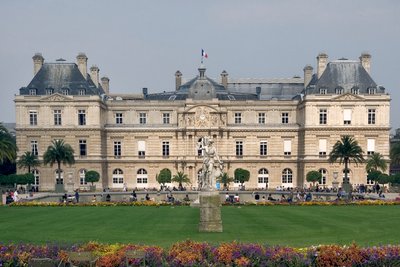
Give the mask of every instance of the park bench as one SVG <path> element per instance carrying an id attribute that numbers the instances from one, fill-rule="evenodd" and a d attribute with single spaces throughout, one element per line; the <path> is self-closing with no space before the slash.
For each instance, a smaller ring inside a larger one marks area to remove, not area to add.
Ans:
<path id="1" fill-rule="evenodd" d="M 146 257 L 145 251 L 141 250 L 127 250 L 125 254 L 126 264 L 126 266 L 135 266 L 137 265 L 130 264 L 129 261 L 133 259 L 140 259 L 143 264 L 143 266 L 146 266 L 145 255 Z"/>
<path id="2" fill-rule="evenodd" d="M 76 266 L 80 266 L 84 264 L 85 263 L 89 263 L 89 266 L 95 266 L 96 262 L 98 259 L 98 257 L 91 252 L 68 252 L 68 255 L 67 266 L 72 266 L 70 267 Z"/>

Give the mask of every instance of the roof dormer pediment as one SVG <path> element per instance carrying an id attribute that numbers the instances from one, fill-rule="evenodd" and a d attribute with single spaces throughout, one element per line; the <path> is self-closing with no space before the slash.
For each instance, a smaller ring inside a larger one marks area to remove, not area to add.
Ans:
<path id="1" fill-rule="evenodd" d="M 72 96 L 68 96 L 57 93 L 47 96 L 43 96 L 39 101 L 44 102 L 59 102 L 72 101 Z"/>
<path id="2" fill-rule="evenodd" d="M 339 101 L 350 101 L 365 100 L 365 98 L 363 96 L 359 95 L 357 95 L 349 93 L 345 93 L 345 94 L 338 95 L 332 98 L 332 100 Z"/>

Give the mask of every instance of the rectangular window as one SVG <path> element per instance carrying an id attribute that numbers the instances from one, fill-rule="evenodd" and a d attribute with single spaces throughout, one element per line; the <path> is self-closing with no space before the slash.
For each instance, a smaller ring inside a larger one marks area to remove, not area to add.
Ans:
<path id="1" fill-rule="evenodd" d="M 282 124 L 288 124 L 289 122 L 289 113 L 285 112 L 281 114 Z"/>
<path id="2" fill-rule="evenodd" d="M 236 141 L 236 156 L 243 156 L 243 141 Z"/>
<path id="3" fill-rule="evenodd" d="M 325 124 L 323 125 L 327 124 L 327 109 L 320 109 L 319 112 L 319 124 Z"/>
<path id="4" fill-rule="evenodd" d="M 260 141 L 260 156 L 266 156 L 267 154 L 267 141 Z"/>
<path id="5" fill-rule="evenodd" d="M 54 125 L 58 126 L 62 125 L 62 123 L 61 110 L 55 110 L 53 111 L 54 121 Z"/>
<path id="6" fill-rule="evenodd" d="M 54 89 L 50 88 L 47 88 L 46 91 L 46 95 L 52 95 L 54 93 Z"/>
<path id="7" fill-rule="evenodd" d="M 138 157 L 141 158 L 145 158 L 145 155 L 146 145 L 145 141 L 138 141 Z"/>
<path id="8" fill-rule="evenodd" d="M 121 141 L 114 141 L 114 157 L 116 158 L 120 158 L 122 153 L 121 146 Z"/>
<path id="9" fill-rule="evenodd" d="M 82 158 L 83 157 L 87 156 L 87 145 L 86 140 L 79 140 L 79 154 Z"/>
<path id="10" fill-rule="evenodd" d="M 337 88 L 335 89 L 336 93 L 337 94 L 343 94 L 343 88 Z"/>
<path id="11" fill-rule="evenodd" d="M 375 124 L 376 115 L 375 112 L 377 110 L 373 109 L 368 109 L 368 124 L 373 125 L 371 124 Z"/>
<path id="12" fill-rule="evenodd" d="M 69 89 L 62 89 L 62 94 L 65 95 L 69 95 Z"/>
<path id="13" fill-rule="evenodd" d="M 284 140 L 284 155 L 291 155 L 291 140 Z"/>
<path id="14" fill-rule="evenodd" d="M 266 118 L 265 113 L 258 113 L 258 123 L 261 124 L 265 124 L 266 120 Z"/>
<path id="15" fill-rule="evenodd" d="M 370 95 L 375 94 L 376 94 L 376 88 L 368 88 L 368 94 L 372 94 Z"/>
<path id="16" fill-rule="evenodd" d="M 163 113 L 162 116 L 163 124 L 170 124 L 170 113 Z"/>
<path id="17" fill-rule="evenodd" d="M 34 140 L 32 140 L 31 143 L 31 153 L 36 156 L 38 156 L 38 141 Z"/>
<path id="18" fill-rule="evenodd" d="M 327 140 L 325 139 L 319 139 L 319 156 L 323 156 L 322 157 L 326 156 L 327 144 Z"/>
<path id="19" fill-rule="evenodd" d="M 163 143 L 162 141 L 162 156 L 167 157 L 170 155 L 170 150 L 169 143 L 168 141 L 164 141 Z"/>
<path id="20" fill-rule="evenodd" d="M 242 122 L 242 114 L 238 112 L 233 114 L 235 115 L 234 116 L 235 124 L 241 124 Z"/>
<path id="21" fill-rule="evenodd" d="M 352 110 L 350 109 L 344 109 L 343 112 L 343 117 L 344 123 L 345 125 L 349 125 L 351 124 L 352 114 Z"/>
<path id="22" fill-rule="evenodd" d="M 320 89 L 320 94 L 324 94 L 323 95 L 327 94 L 327 89 L 325 88 L 320 88 L 319 91 Z"/>
<path id="23" fill-rule="evenodd" d="M 147 122 L 147 113 L 142 112 L 140 113 L 139 114 L 139 123 L 142 124 L 146 124 Z"/>
<path id="24" fill-rule="evenodd" d="M 374 154 L 375 150 L 375 139 L 367 139 L 367 155 L 371 155 Z"/>
<path id="25" fill-rule="evenodd" d="M 36 95 L 37 90 L 35 89 L 29 89 L 29 95 Z"/>
<path id="26" fill-rule="evenodd" d="M 79 89 L 79 95 L 86 95 L 86 90 L 84 89 Z"/>
<path id="27" fill-rule="evenodd" d="M 78 110 L 78 125 L 86 125 L 86 111 L 84 110 Z"/>
<path id="28" fill-rule="evenodd" d="M 37 111 L 31 111 L 29 112 L 30 124 L 32 126 L 37 125 Z"/>
<path id="29" fill-rule="evenodd" d="M 123 113 L 116 113 L 115 116 L 116 120 L 116 124 L 122 124 L 123 122 Z"/>

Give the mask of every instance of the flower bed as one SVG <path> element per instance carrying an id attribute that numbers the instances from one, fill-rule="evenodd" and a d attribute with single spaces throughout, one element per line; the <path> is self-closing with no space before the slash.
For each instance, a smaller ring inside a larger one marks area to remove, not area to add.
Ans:
<path id="1" fill-rule="evenodd" d="M 246 244 L 234 242 L 215 245 L 187 240 L 173 245 L 170 249 L 164 249 L 160 247 L 128 244 L 105 244 L 90 242 L 85 244 L 64 246 L 56 245 L 49 245 L 11 244 L 5 245 L 0 244 L 0 266 L 27 266 L 30 258 L 49 258 L 59 261 L 66 261 L 68 251 L 91 251 L 100 258 L 95 266 L 125 266 L 125 254 L 127 250 L 142 250 L 145 255 L 146 266 L 268 266 L 375 266 L 400 266 L 400 245 L 361 248 L 355 244 L 349 246 L 327 245 L 305 248 L 296 248 L 277 246 L 269 246 L 257 244 Z M 134 265 L 140 265 L 140 259 L 130 259 Z"/>
<path id="2" fill-rule="evenodd" d="M 360 205 L 364 206 L 369 205 L 400 205 L 400 200 L 358 200 L 356 201 L 308 201 L 310 202 L 303 201 L 288 203 L 289 202 L 267 201 L 251 202 L 239 203 L 235 203 L 223 202 L 222 205 L 227 206 L 250 206 L 254 205 L 261 206 L 273 206 L 280 205 L 287 206 L 291 205 L 304 206 L 326 206 L 349 205 Z M 99 206 L 103 207 L 108 206 L 169 206 L 175 205 L 178 206 L 186 206 L 191 203 L 185 202 L 181 202 L 173 203 L 161 201 L 162 202 L 148 201 L 144 201 L 128 202 L 124 201 L 114 202 L 101 202 L 73 203 L 46 202 L 32 201 L 21 201 L 11 203 L 10 206 L 18 206 L 31 207 L 40 206 L 47 207 L 52 206 L 56 207 L 65 206 Z"/>

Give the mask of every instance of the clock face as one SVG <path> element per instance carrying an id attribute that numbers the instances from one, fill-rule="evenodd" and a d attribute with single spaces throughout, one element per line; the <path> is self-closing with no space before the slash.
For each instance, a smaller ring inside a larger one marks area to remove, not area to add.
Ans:
<path id="1" fill-rule="evenodd" d="M 206 118 L 204 114 L 202 114 L 199 116 L 200 120 L 205 120 L 205 118 Z"/>

